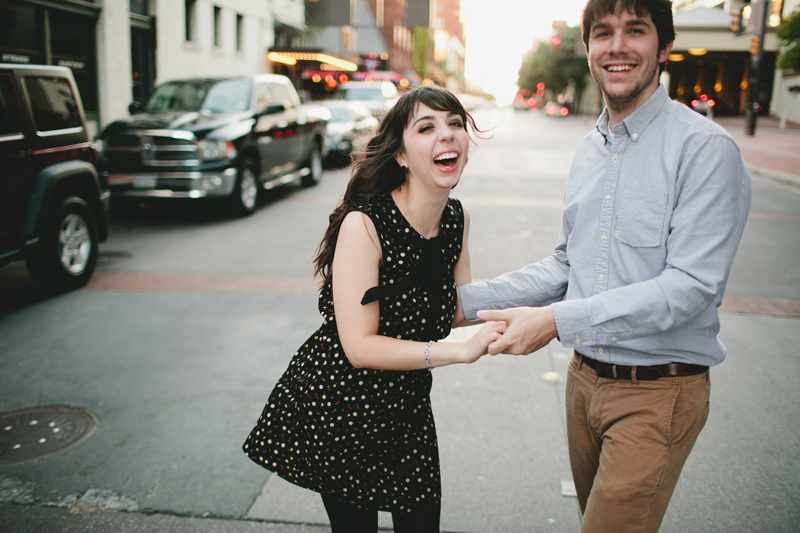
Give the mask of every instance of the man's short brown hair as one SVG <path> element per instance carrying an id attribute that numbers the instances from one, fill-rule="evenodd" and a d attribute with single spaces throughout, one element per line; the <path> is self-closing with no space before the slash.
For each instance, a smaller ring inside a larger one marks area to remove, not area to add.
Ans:
<path id="1" fill-rule="evenodd" d="M 581 24 L 583 40 L 587 50 L 589 49 L 589 40 L 592 24 L 607 15 L 619 11 L 634 13 L 640 17 L 649 13 L 657 30 L 659 51 L 664 49 L 670 41 L 675 40 L 675 35 L 672 12 L 672 2 L 668 0 L 588 0 L 583 13 Z"/>

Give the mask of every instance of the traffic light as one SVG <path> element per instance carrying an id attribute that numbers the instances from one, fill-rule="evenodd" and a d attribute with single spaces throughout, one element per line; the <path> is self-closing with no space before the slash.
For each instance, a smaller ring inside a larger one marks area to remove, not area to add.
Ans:
<path id="1" fill-rule="evenodd" d="M 557 55 L 559 52 L 561 42 L 561 38 L 558 36 L 553 36 L 551 39 L 551 51 L 553 55 Z"/>
<path id="2" fill-rule="evenodd" d="M 742 15 L 742 10 L 733 11 L 730 25 L 730 29 L 734 34 L 739 35 L 742 29 L 741 23 Z"/>
<path id="3" fill-rule="evenodd" d="M 750 51 L 751 55 L 755 56 L 758 54 L 760 41 L 760 37 L 758 36 L 753 36 L 751 39 L 751 46 Z"/>

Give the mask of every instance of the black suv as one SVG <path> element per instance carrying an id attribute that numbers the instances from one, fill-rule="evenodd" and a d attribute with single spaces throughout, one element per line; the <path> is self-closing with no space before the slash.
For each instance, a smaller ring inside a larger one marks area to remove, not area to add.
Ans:
<path id="1" fill-rule="evenodd" d="M 0 196 L 0 267 L 14 260 L 24 259 L 32 276 L 45 287 L 61 291 L 78 288 L 86 284 L 93 272 L 98 258 L 98 244 L 108 237 L 107 216 L 110 197 L 93 164 L 94 150 L 88 133 L 80 97 L 70 69 L 64 67 L 0 64 Z"/>
<path id="2" fill-rule="evenodd" d="M 289 79 L 280 75 L 263 74 L 248 77 L 172 80 L 159 86 L 144 105 L 134 103 L 129 107 L 132 117 L 109 124 L 97 139 L 100 173 L 107 178 L 115 205 L 127 199 L 159 198 L 164 199 L 200 199 L 215 198 L 225 200 L 236 215 L 249 215 L 256 209 L 258 191 L 297 180 L 308 186 L 316 184 L 322 175 L 322 160 L 328 154 L 327 123 L 331 113 L 322 106 L 303 105 Z"/>

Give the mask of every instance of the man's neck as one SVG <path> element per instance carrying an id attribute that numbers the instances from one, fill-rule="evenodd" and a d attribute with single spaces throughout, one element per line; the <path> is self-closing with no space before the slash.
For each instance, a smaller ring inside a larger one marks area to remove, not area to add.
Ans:
<path id="1" fill-rule="evenodd" d="M 648 100 L 659 86 L 657 80 L 648 91 L 643 91 L 635 101 L 630 101 L 622 105 L 616 104 L 613 99 L 609 99 L 607 95 L 604 95 L 608 112 L 609 120 L 609 127 L 612 128 L 620 123 L 629 116 Z"/>

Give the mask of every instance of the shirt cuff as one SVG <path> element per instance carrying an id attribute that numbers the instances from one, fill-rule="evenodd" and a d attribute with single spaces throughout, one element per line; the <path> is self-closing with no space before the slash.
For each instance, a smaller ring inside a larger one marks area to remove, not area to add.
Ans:
<path id="1" fill-rule="evenodd" d="M 476 314 L 478 310 L 489 309 L 489 299 L 485 281 L 459 286 L 459 294 L 461 301 L 462 309 L 466 320 L 473 322 L 478 320 Z"/>
<path id="2" fill-rule="evenodd" d="M 589 327 L 588 307 L 584 298 L 551 303 L 551 307 L 555 321 L 559 340 L 564 347 L 573 348 L 577 346 L 593 344 L 593 333 Z"/>

